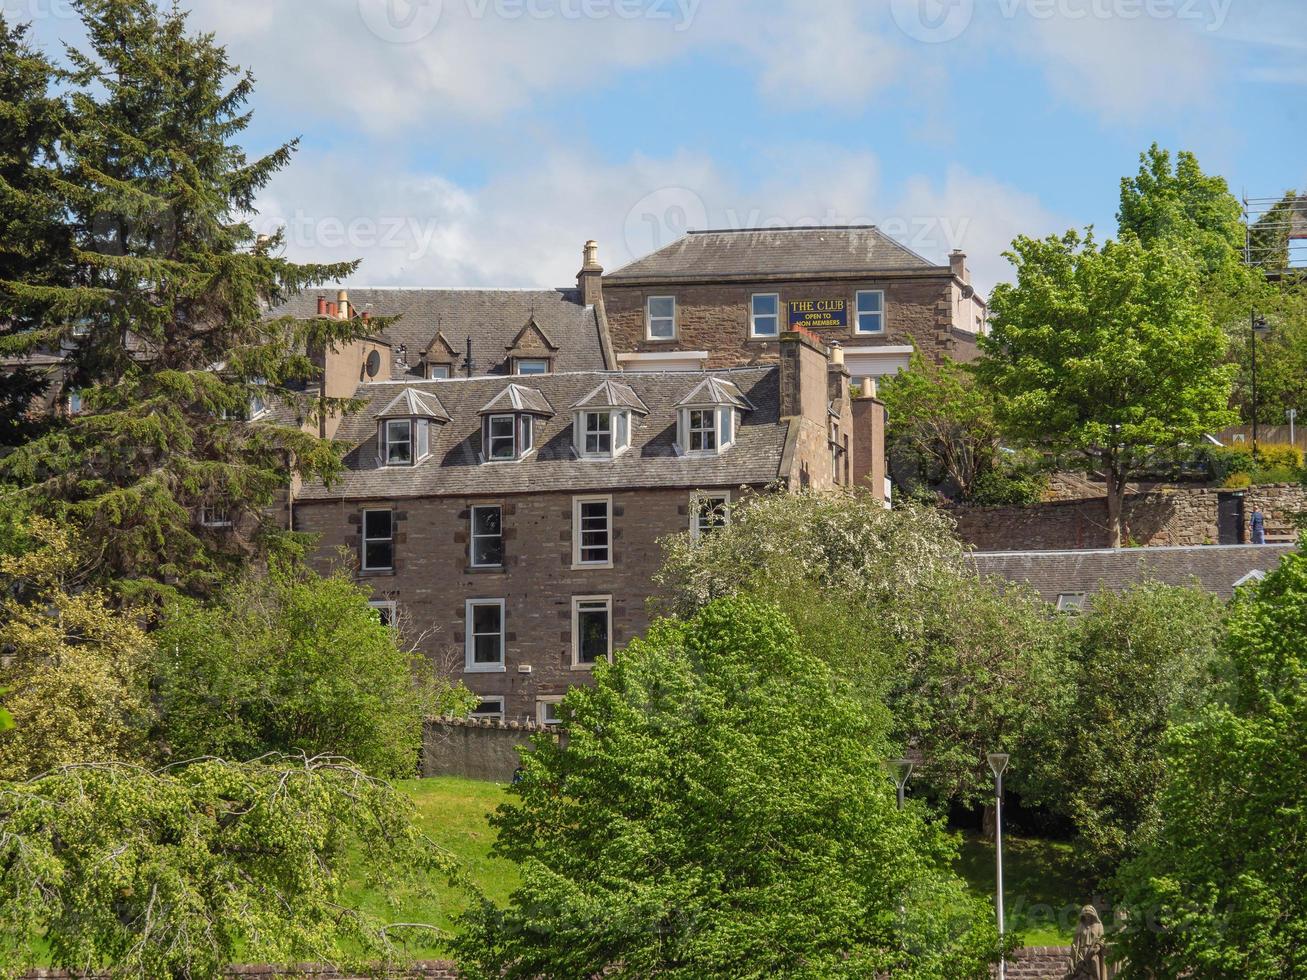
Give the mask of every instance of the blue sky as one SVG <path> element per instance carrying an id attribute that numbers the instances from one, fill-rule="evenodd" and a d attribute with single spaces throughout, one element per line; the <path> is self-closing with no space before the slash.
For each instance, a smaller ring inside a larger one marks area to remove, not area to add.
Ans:
<path id="1" fill-rule="evenodd" d="M 876 222 L 933 259 L 961 246 L 983 288 L 1005 275 L 1001 251 L 1017 233 L 1046 234 L 1089 223 L 1111 234 L 1119 181 L 1151 142 L 1196 151 L 1205 166 L 1256 197 L 1307 186 L 1307 3 L 1297 0 L 400 0 L 191 0 L 195 25 L 213 31 L 259 79 L 250 150 L 301 134 L 303 150 L 260 200 L 263 223 L 287 227 L 291 255 L 313 259 L 364 258 L 358 285 L 560 285 L 572 279 L 585 238 L 596 238 L 610 270 L 670 238 L 685 227 Z M 0 0 L 8 16 L 33 20 L 42 43 L 77 40 L 67 0 Z"/>

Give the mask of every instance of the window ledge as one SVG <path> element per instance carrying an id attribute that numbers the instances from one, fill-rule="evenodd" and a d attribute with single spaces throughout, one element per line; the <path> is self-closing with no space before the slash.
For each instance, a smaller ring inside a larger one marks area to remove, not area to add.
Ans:
<path id="1" fill-rule="evenodd" d="M 465 666 L 465 673 L 476 673 L 480 674 L 499 673 L 506 673 L 507 669 L 505 665 L 486 665 L 484 666 Z"/>
<path id="2" fill-rule="evenodd" d="M 573 571 L 601 570 L 610 570 L 614 568 L 614 563 L 611 561 L 603 563 L 573 563 L 572 568 Z"/>
<path id="3" fill-rule="evenodd" d="M 504 574 L 507 570 L 506 566 L 502 565 L 495 566 L 465 566 L 465 574 Z"/>
<path id="4" fill-rule="evenodd" d="M 383 577 L 394 576 L 397 571 L 393 568 L 388 569 L 360 569 L 358 575 L 360 578 Z"/>

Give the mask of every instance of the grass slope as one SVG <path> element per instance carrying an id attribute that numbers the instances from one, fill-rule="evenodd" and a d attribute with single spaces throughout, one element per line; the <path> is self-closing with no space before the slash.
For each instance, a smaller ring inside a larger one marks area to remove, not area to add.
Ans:
<path id="1" fill-rule="evenodd" d="M 458 857 L 473 878 L 492 900 L 503 905 L 519 881 L 513 863 L 488 856 L 494 837 L 486 818 L 508 797 L 502 785 L 452 778 L 406 781 L 399 786 L 416 801 L 421 826 L 431 837 Z M 1026 945 L 1062 945 L 1070 942 L 1081 903 L 1087 899 L 1082 884 L 1070 869 L 1072 849 L 1067 843 L 1005 836 L 1005 906 L 1009 931 L 1019 934 Z M 378 896 L 360 889 L 351 897 L 356 906 L 378 913 L 390 921 L 431 923 L 449 931 L 454 928 L 453 917 L 466 906 L 466 898 L 455 889 L 441 885 L 428 895 L 412 891 L 401 894 L 396 904 L 389 908 Z M 970 835 L 964 839 L 957 868 L 975 893 L 990 899 L 994 891 L 994 852 L 992 842 Z M 435 939 L 419 945 L 420 956 L 439 956 L 443 950 Z"/>

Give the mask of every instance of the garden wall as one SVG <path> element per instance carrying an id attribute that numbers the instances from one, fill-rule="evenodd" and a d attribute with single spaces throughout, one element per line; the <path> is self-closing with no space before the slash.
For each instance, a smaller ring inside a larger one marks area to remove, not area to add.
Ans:
<path id="1" fill-rule="evenodd" d="M 957 522 L 960 538 L 979 551 L 1073 550 L 1109 547 L 1105 497 L 1057 500 L 1022 507 L 1014 506 L 992 507 L 956 506 L 948 510 Z M 1127 495 L 1124 514 L 1127 541 L 1146 546 L 1188 546 L 1214 544 L 1219 541 L 1218 510 L 1220 495 L 1231 491 L 1208 487 L 1162 489 Z M 1307 488 L 1299 483 L 1250 487 L 1244 490 L 1245 541 L 1252 541 L 1247 525 L 1253 511 L 1260 509 L 1265 515 L 1268 536 L 1294 535 L 1293 515 L 1307 510 Z"/>
<path id="2" fill-rule="evenodd" d="M 492 782 L 509 783 L 520 762 L 518 747 L 527 746 L 532 735 L 543 730 L 539 725 L 514 721 L 433 719 L 426 722 L 420 771 L 422 777 L 453 776 Z"/>

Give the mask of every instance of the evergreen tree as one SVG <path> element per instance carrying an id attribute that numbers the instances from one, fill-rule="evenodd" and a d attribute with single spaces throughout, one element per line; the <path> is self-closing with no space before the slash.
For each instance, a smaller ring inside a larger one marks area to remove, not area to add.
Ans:
<path id="1" fill-rule="evenodd" d="M 77 0 L 89 47 L 69 52 L 70 119 L 59 146 L 66 173 L 57 180 L 76 266 L 68 285 L 21 277 L 3 283 L 17 304 L 41 310 L 40 324 L 24 333 L 26 344 L 70 344 L 69 384 L 82 391 L 83 413 L 0 461 L 0 478 L 22 485 L 38 509 L 80 524 L 97 547 L 91 563 L 100 575 L 161 581 L 199 592 L 211 587 L 227 568 L 269 549 L 279 532 L 273 507 L 293 476 L 329 479 L 340 467 L 339 451 L 301 424 L 346 405 L 316 397 L 314 351 L 355 339 L 366 331 L 361 320 L 275 318 L 267 312 L 296 291 L 351 274 L 358 264 L 302 265 L 281 257 L 282 236 L 259 237 L 251 226 L 255 196 L 293 157 L 295 140 L 251 161 L 234 141 L 249 124 L 253 77 L 232 65 L 212 35 L 191 33 L 181 9 L 158 10 L 150 0 Z M 218 511 L 231 528 L 204 528 L 198 515 Z M 277 408 L 256 425 L 250 416 Z"/>
<path id="2" fill-rule="evenodd" d="M 0 11 L 0 283 L 22 280 L 37 286 L 66 282 L 71 269 L 67 233 L 59 218 L 59 205 L 54 189 L 57 140 L 64 121 L 65 106 L 50 94 L 54 71 L 50 63 L 26 42 L 27 25 L 10 25 Z M 35 434 L 37 427 L 28 410 L 34 400 L 42 395 L 51 383 L 46 372 L 23 362 L 33 349 L 31 330 L 38 310 L 17 302 L 12 294 L 0 285 L 0 357 L 11 362 L 3 372 L 5 383 L 0 396 L 0 446 L 12 446 Z"/>

